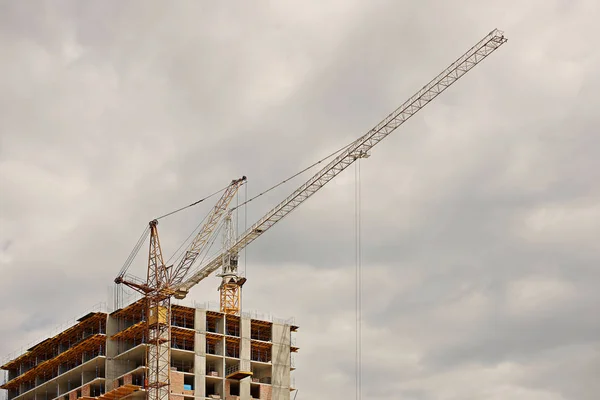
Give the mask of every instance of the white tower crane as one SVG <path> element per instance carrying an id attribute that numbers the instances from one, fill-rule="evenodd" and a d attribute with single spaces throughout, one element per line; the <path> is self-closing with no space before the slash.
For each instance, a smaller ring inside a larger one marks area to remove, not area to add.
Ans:
<path id="1" fill-rule="evenodd" d="M 428 83 L 372 129 L 346 147 L 344 151 L 260 219 L 245 232 L 231 246 L 224 249 L 222 254 L 215 257 L 175 288 L 175 297 L 179 299 L 185 298 L 190 289 L 223 265 L 224 260 L 235 260 L 232 264 L 225 266 L 229 274 L 237 274 L 237 256 L 240 251 L 264 233 L 296 208 L 359 158 L 367 157 L 371 149 L 455 82 L 499 47 L 507 41 L 502 31 L 495 29 L 486 36 Z"/>
<path id="2" fill-rule="evenodd" d="M 221 310 L 227 314 L 239 314 L 241 305 L 241 287 L 246 280 L 238 275 L 237 264 L 239 252 L 287 215 L 358 159 L 367 157 L 371 149 L 440 94 L 507 41 L 502 32 L 496 29 L 488 34 L 372 129 L 349 145 L 334 159 L 260 219 L 238 238 L 233 239 L 230 213 L 225 213 L 225 209 L 243 180 L 234 181 L 215 208 L 211 218 L 199 236 L 212 231 L 222 216 L 226 219 L 227 230 L 223 251 L 193 272 L 188 278 L 184 279 L 199 254 L 193 247 L 186 255 L 180 266 L 174 270 L 164 265 L 155 221 L 150 223 L 150 251 L 147 282 L 143 284 L 127 278 L 121 273 L 114 282 L 125 284 L 143 293 L 147 300 L 147 320 L 149 335 L 147 396 L 151 400 L 167 400 L 169 396 L 170 334 L 170 297 L 185 298 L 191 288 L 218 269 L 222 267 L 221 300 Z M 198 237 L 194 243 L 200 245 L 205 243 L 204 239 Z"/>

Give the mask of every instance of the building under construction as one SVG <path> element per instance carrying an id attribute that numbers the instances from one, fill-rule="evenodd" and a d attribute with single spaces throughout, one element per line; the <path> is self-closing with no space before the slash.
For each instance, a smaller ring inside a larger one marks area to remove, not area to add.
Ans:
<path id="1" fill-rule="evenodd" d="M 243 313 L 239 316 L 229 315 L 207 306 L 187 307 L 173 304 L 171 315 L 170 378 L 169 397 L 176 400 L 211 399 L 239 400 L 262 399 L 288 399 L 293 390 L 292 375 L 294 368 L 293 353 L 297 351 L 294 335 L 298 328 L 290 321 L 266 318 L 255 314 Z M 145 324 L 146 312 L 143 301 L 139 300 L 113 312 L 92 312 L 79 319 L 75 325 L 38 344 L 1 366 L 8 372 L 8 380 L 0 388 L 8 390 L 8 400 L 66 400 L 85 399 L 114 400 L 118 398 L 145 398 L 147 337 Z"/>
<path id="2" fill-rule="evenodd" d="M 138 292 L 142 298 L 114 311 L 90 313 L 79 320 L 77 324 L 42 342 L 2 366 L 8 373 L 8 380 L 0 387 L 8 391 L 8 400 L 67 400 L 84 399 L 113 400 L 140 396 L 149 400 L 234 399 L 289 400 L 294 387 L 290 376 L 294 366 L 292 354 L 298 350 L 294 344 L 294 333 L 298 328 L 290 321 L 267 320 L 245 313 L 242 308 L 241 291 L 246 280 L 238 271 L 238 255 L 248 246 L 352 164 L 370 156 L 371 149 L 507 41 L 502 32 L 493 30 L 368 132 L 353 142 L 301 172 L 323 163 L 327 164 L 238 237 L 231 213 L 241 206 L 229 208 L 232 200 L 246 180 L 246 176 L 234 180 L 223 190 L 221 198 L 203 221 L 206 221 L 172 266 L 165 263 L 158 233 L 159 220 L 208 199 L 212 195 L 151 221 L 114 281 Z M 186 307 L 172 303 L 172 298 L 183 300 L 195 285 L 218 270 L 222 280 L 220 286 L 220 307 L 213 309 L 206 307 Z M 149 240 L 148 267 L 145 279 L 136 278 L 126 272 L 148 236 Z M 223 248 L 203 262 L 219 229 L 223 235 Z M 244 204 L 288 181 L 287 179 L 252 198 L 244 200 Z"/>

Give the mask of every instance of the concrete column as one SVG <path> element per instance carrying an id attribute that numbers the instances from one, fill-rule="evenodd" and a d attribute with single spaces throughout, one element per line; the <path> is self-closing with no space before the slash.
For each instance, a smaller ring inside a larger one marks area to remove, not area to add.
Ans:
<path id="1" fill-rule="evenodd" d="M 290 351 L 291 337 L 290 326 L 285 324 L 273 323 L 272 330 L 272 339 L 273 343 L 272 348 L 272 388 L 273 386 L 272 400 L 290 400 L 290 374 L 291 358 Z"/>
<path id="2" fill-rule="evenodd" d="M 113 317 L 109 314 L 107 317 L 106 330 L 106 354 L 105 375 L 106 381 L 105 379 L 106 392 L 107 392 L 113 389 L 113 380 L 117 377 L 116 364 L 114 359 L 118 354 L 118 348 L 117 341 L 110 338 L 115 334 L 118 333 L 119 326 L 117 318 Z"/>
<path id="3" fill-rule="evenodd" d="M 226 334 L 225 336 L 226 330 L 226 314 L 222 313 L 218 323 L 218 332 L 223 333 L 224 336 L 220 343 L 221 353 L 223 357 L 221 360 L 221 365 L 223 380 L 220 391 L 222 397 L 225 399 L 228 394 L 228 388 L 226 384 L 226 377 L 227 373 L 226 364 Z"/>
<path id="4" fill-rule="evenodd" d="M 240 324 L 240 337 L 241 341 L 240 352 L 240 370 L 245 371 L 250 371 L 251 366 L 250 362 L 251 350 L 251 319 L 248 317 L 241 317 Z"/>
<path id="5" fill-rule="evenodd" d="M 195 335 L 194 348 L 195 352 L 194 361 L 194 396 L 197 398 L 204 398 L 206 395 L 205 391 L 206 359 L 206 311 L 201 309 L 196 309 L 194 321 L 195 323 Z"/>
<path id="6" fill-rule="evenodd" d="M 220 346 L 221 350 L 222 357 L 221 360 L 221 369 L 223 378 L 223 382 L 221 386 L 220 393 L 225 400 L 226 394 L 226 374 L 227 376 L 226 367 L 226 360 L 225 356 L 226 352 L 226 340 L 225 335 L 221 340 Z M 221 321 L 222 325 L 224 326 L 225 321 L 225 317 Z"/>
<path id="7" fill-rule="evenodd" d="M 251 319 L 243 315 L 240 320 L 240 337 L 241 341 L 240 346 L 240 370 L 250 372 L 251 370 L 251 363 L 250 359 L 251 355 Z M 245 378 L 240 381 L 240 400 L 250 400 L 250 390 L 251 378 Z"/>

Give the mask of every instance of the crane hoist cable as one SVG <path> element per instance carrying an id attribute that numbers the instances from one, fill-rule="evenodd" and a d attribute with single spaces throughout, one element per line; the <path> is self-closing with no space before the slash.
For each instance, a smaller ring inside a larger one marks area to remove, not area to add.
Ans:
<path id="1" fill-rule="evenodd" d="M 244 210 L 244 233 L 247 229 L 247 202 L 246 202 L 248 198 L 248 185 L 246 185 L 245 187 L 244 202 L 244 206 L 243 204 Z M 247 248 L 244 248 L 243 259 L 244 257 L 244 273 L 247 278 Z"/>
<path id="2" fill-rule="evenodd" d="M 355 164 L 355 242 L 355 261 L 356 265 L 355 298 L 356 328 L 356 364 L 355 368 L 356 376 L 356 399 L 359 400 L 362 398 L 362 312 L 362 253 L 361 230 L 361 172 L 360 165 L 361 161 L 359 158 Z"/>

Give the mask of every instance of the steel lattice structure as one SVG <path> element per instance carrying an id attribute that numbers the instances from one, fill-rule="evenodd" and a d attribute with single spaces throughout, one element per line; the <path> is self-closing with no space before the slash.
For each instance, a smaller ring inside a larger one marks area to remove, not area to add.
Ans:
<path id="1" fill-rule="evenodd" d="M 170 328 L 170 314 L 171 310 L 170 303 L 171 296 L 164 293 L 167 283 L 167 269 L 164 263 L 157 228 L 157 221 L 150 222 L 150 243 L 148 269 L 147 283 L 149 290 L 146 295 L 147 346 L 146 350 L 147 360 L 147 391 L 149 400 L 167 400 L 169 396 L 170 342 L 171 335 Z"/>
<path id="2" fill-rule="evenodd" d="M 198 256 L 205 249 L 211 235 L 217 225 L 221 220 L 234 196 L 238 191 L 239 187 L 246 181 L 246 177 L 244 176 L 241 178 L 233 181 L 225 190 L 222 196 L 214 207 L 214 212 L 210 214 L 202 229 L 192 242 L 178 266 L 171 275 L 170 282 L 175 283 L 180 283 L 186 275 Z"/>
<path id="3" fill-rule="evenodd" d="M 496 30 L 492 31 L 394 111 L 367 133 L 352 143 L 338 156 L 242 234 L 238 240 L 229 248 L 223 251 L 230 254 L 236 254 L 282 219 L 358 159 L 367 156 L 370 150 L 449 87 L 503 44 L 507 41 L 502 31 Z M 176 288 L 176 298 L 183 298 L 192 287 L 211 274 L 223 265 L 223 254 L 215 257 Z"/>
<path id="4" fill-rule="evenodd" d="M 173 288 L 181 282 L 199 255 L 205 248 L 218 223 L 222 218 L 238 190 L 246 182 L 246 176 L 231 182 L 207 217 L 207 221 L 200 230 L 185 253 L 181 261 L 175 269 L 166 266 L 164 262 L 157 227 L 158 221 L 154 220 L 149 223 L 150 239 L 147 274 L 147 279 L 144 284 L 137 278 L 124 275 L 126 270 L 122 270 L 114 282 L 124 284 L 143 294 L 145 299 L 147 340 L 146 355 L 146 380 L 145 385 L 148 400 L 169 400 L 171 346 L 171 299 L 174 294 Z"/>
<path id="5" fill-rule="evenodd" d="M 227 225 L 223 251 L 183 281 L 218 223 L 225 213 L 233 197 L 246 178 L 233 181 L 213 210 L 207 222 L 192 243 L 178 267 L 172 270 L 164 265 L 158 234 L 156 221 L 150 222 L 150 245 L 147 282 L 143 283 L 124 277 L 126 267 L 115 280 L 116 283 L 123 283 L 141 292 L 146 297 L 148 339 L 147 362 L 147 387 L 149 400 L 167 400 L 169 396 L 169 385 L 171 329 L 171 297 L 184 298 L 192 287 L 221 267 L 223 268 L 221 287 L 221 310 L 227 314 L 238 314 L 241 306 L 241 287 L 246 280 L 238 275 L 237 264 L 239 252 L 295 209 L 358 159 L 368 156 L 371 149 L 507 41 L 501 31 L 493 30 L 399 107 L 368 132 L 350 144 L 334 159 L 260 219 L 238 238 L 233 240 L 230 211 L 225 218 Z"/>

